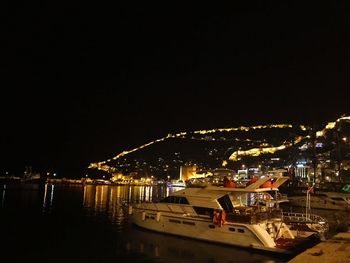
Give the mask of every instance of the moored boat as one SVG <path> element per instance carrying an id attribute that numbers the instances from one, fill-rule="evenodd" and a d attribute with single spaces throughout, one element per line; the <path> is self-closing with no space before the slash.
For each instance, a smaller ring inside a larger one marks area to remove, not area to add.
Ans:
<path id="1" fill-rule="evenodd" d="M 271 193 L 275 192 L 275 198 L 277 198 L 278 186 L 286 181 L 289 177 L 275 176 L 268 176 L 260 179 L 250 185 L 243 188 L 233 188 L 210 186 L 199 188 L 187 188 L 173 193 L 158 202 L 144 203 L 129 206 L 129 212 L 132 222 L 138 226 L 155 231 L 207 241 L 280 253 L 294 253 L 307 243 L 307 239 L 295 236 L 283 219 L 282 210 L 275 206 L 271 206 L 266 200 L 273 198 Z M 271 184 L 266 184 L 269 180 Z"/>
<path id="2" fill-rule="evenodd" d="M 308 201 L 311 208 L 323 209 L 334 210 L 339 210 L 350 211 L 350 193 L 346 193 L 330 191 L 316 191 L 309 196 L 310 200 L 306 200 L 308 199 L 307 194 L 303 193 L 294 195 L 289 195 L 288 198 L 291 205 L 304 207 Z"/>

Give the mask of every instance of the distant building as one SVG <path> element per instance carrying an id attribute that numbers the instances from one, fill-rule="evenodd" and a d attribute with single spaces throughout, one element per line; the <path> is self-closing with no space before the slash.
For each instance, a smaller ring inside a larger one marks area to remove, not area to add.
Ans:
<path id="1" fill-rule="evenodd" d="M 215 169 L 211 171 L 213 175 L 214 178 L 222 178 L 226 176 L 226 177 L 233 178 L 236 176 L 236 172 L 234 170 L 223 168 L 217 168 L 219 169 Z"/>
<path id="2" fill-rule="evenodd" d="M 180 173 L 179 180 L 186 181 L 190 179 L 190 178 L 194 178 L 196 177 L 196 173 L 197 169 L 196 165 L 182 165 L 184 166 L 180 166 Z"/>
<path id="3" fill-rule="evenodd" d="M 296 167 L 295 172 L 295 177 L 304 179 L 308 179 L 309 169 L 310 167 L 306 165 L 300 165 Z"/>

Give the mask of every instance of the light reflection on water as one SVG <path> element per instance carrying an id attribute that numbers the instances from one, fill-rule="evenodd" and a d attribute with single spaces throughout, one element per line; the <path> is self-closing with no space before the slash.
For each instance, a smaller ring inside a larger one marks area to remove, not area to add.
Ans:
<path id="1" fill-rule="evenodd" d="M 83 188 L 83 205 L 87 212 L 96 215 L 101 214 L 106 214 L 111 223 L 121 227 L 127 219 L 127 205 L 131 203 L 131 204 L 143 202 L 150 202 L 159 200 L 167 196 L 174 191 L 180 190 L 180 188 L 169 188 L 165 186 L 128 186 L 90 185 L 85 185 Z"/>
<path id="2" fill-rule="evenodd" d="M 178 263 L 197 262 L 248 262 L 286 262 L 288 258 L 269 254 L 263 254 L 259 252 L 215 244 L 153 232 L 136 227 L 128 221 L 127 204 L 156 201 L 167 196 L 174 191 L 180 190 L 182 188 L 169 188 L 165 186 L 133 186 L 83 185 L 55 185 L 47 184 L 40 186 L 30 185 L 2 188 L 2 210 L 6 212 L 12 210 L 19 211 L 27 217 L 30 223 L 26 224 L 16 213 L 14 218 L 9 216 L 6 223 L 18 220 L 16 224 L 24 222 L 18 231 L 14 235 L 18 235 L 18 240 L 22 240 L 24 248 L 29 241 L 33 246 L 28 250 L 36 256 L 38 247 L 50 246 L 40 253 L 44 255 L 53 253 L 59 249 L 61 259 L 70 256 L 71 247 L 75 247 L 75 253 L 80 262 L 94 257 L 99 260 L 92 262 L 116 262 L 122 259 L 127 262 L 174 262 Z M 46 235 L 48 228 L 52 236 L 43 240 L 40 236 Z M 34 224 L 37 229 L 29 230 L 28 226 Z M 96 252 L 86 253 L 86 250 L 101 251 L 105 252 Z M 36 238 L 33 243 L 30 236 Z M 7 236 L 13 235 L 10 231 Z M 66 233 L 67 238 L 61 233 Z"/>

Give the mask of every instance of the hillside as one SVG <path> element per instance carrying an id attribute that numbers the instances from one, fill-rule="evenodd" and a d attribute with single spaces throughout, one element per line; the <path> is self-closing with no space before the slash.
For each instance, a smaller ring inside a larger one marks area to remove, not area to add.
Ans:
<path id="1" fill-rule="evenodd" d="M 318 127 L 312 127 L 304 125 L 279 124 L 215 129 L 186 132 L 174 134 L 169 134 L 165 137 L 152 141 L 133 149 L 123 151 L 110 159 L 95 163 L 91 163 L 89 167 L 92 170 L 104 171 L 110 174 L 117 173 L 127 174 L 152 175 L 165 178 L 166 176 L 177 177 L 181 165 L 196 165 L 198 170 L 210 170 L 224 166 L 234 170 L 245 168 L 258 168 L 266 170 L 295 167 L 302 165 L 310 169 L 330 170 L 335 173 L 341 170 L 343 174 L 347 176 L 348 164 L 350 157 L 349 141 L 350 137 L 350 117 L 343 116 L 335 121 L 327 123 Z"/>

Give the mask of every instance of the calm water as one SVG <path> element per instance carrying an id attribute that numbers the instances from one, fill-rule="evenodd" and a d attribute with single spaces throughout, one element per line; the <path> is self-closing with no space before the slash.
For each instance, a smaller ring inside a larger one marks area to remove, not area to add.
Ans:
<path id="1" fill-rule="evenodd" d="M 286 262 L 291 258 L 249 250 L 214 244 L 147 231 L 139 228 L 129 222 L 125 204 L 159 199 L 168 195 L 171 191 L 178 190 L 165 187 L 111 186 L 52 185 L 20 184 L 6 185 L 0 185 L 1 195 L 0 218 L 1 258 L 7 258 L 6 262 L 141 262 L 174 262 L 178 263 L 195 262 L 221 263 L 230 262 Z"/>

